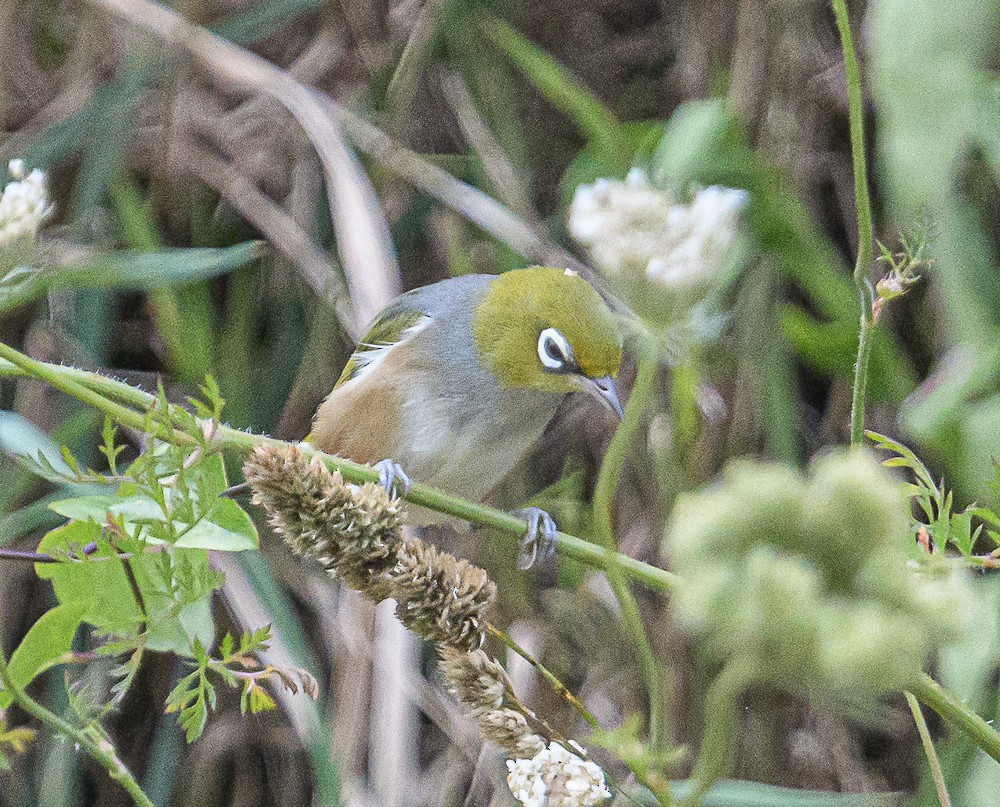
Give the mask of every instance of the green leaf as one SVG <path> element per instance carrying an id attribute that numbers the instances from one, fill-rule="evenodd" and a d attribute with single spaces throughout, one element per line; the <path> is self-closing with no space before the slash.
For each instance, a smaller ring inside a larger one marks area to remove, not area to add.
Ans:
<path id="1" fill-rule="evenodd" d="M 728 112 L 727 104 L 717 100 L 688 102 L 680 106 L 667 123 L 654 157 L 653 177 L 657 182 L 666 183 L 677 189 L 684 190 L 693 182 L 698 181 L 704 165 L 712 155 L 739 148 L 741 139 L 739 122 Z"/>
<path id="2" fill-rule="evenodd" d="M 158 504 L 147 496 L 140 494 L 124 497 L 120 497 L 110 494 L 95 494 L 54 501 L 49 505 L 50 509 L 66 518 L 81 521 L 92 521 L 99 525 L 105 525 L 108 513 L 116 517 L 124 517 L 126 524 L 134 525 L 138 522 L 162 519 L 163 513 Z M 151 538 L 149 543 L 159 543 Z"/>
<path id="3" fill-rule="evenodd" d="M 874 431 L 866 430 L 864 435 L 872 440 L 880 449 L 893 452 L 898 455 L 898 459 L 885 460 L 883 464 L 893 467 L 901 465 L 910 469 L 918 479 L 922 486 L 931 491 L 936 497 L 940 496 L 939 490 L 927 468 L 912 450 L 903 444 L 889 437 Z"/>
<path id="4" fill-rule="evenodd" d="M 785 305 L 780 308 L 781 328 L 786 338 L 810 369 L 822 374 L 846 376 L 852 372 L 857 350 L 857 322 L 846 327 L 843 321 L 822 323 L 815 320 L 795 305 Z"/>
<path id="5" fill-rule="evenodd" d="M 36 731 L 30 728 L 22 727 L 7 729 L 3 722 L 0 722 L 0 771 L 5 771 L 11 768 L 9 759 L 6 755 L 7 751 L 16 754 L 20 754 L 24 752 L 27 746 L 36 737 Z"/>
<path id="6" fill-rule="evenodd" d="M 9 675 L 17 685 L 24 687 L 40 673 L 58 663 L 61 657 L 70 650 L 73 639 L 85 615 L 94 605 L 90 602 L 66 602 L 51 609 L 42 615 L 29 630 L 10 658 Z M 8 691 L 0 691 L 0 710 L 9 708 L 13 695 Z"/>
<path id="7" fill-rule="evenodd" d="M 207 515 L 181 536 L 175 543 L 175 547 L 199 548 L 233 552 L 255 549 L 259 547 L 257 531 L 252 521 L 245 511 L 231 499 L 218 499 Z"/>
<path id="8" fill-rule="evenodd" d="M 180 536 L 173 545 L 177 548 L 206 549 L 225 551 L 241 551 L 259 548 L 258 533 L 251 519 L 233 500 L 218 497 L 227 487 L 223 458 L 218 453 L 202 460 L 188 474 L 197 474 L 195 480 L 198 502 L 204 507 L 206 502 L 212 502 L 204 514 L 187 527 L 182 523 L 174 525 L 180 529 Z M 119 495 L 103 494 L 91 495 L 58 500 L 49 505 L 53 511 L 70 519 L 105 524 L 109 513 L 116 520 L 123 520 L 126 527 L 132 533 L 147 523 L 164 521 L 164 514 L 159 504 L 146 494 L 134 493 L 135 485 L 125 484 L 119 490 Z M 149 545 L 158 545 L 164 543 L 163 539 L 147 532 L 143 537 Z"/>
<path id="9" fill-rule="evenodd" d="M 146 556 L 136 570 L 136 576 L 145 599 L 149 615 L 147 647 L 151 650 L 191 655 L 195 645 L 210 646 L 214 640 L 215 626 L 211 610 L 211 594 L 221 583 L 221 576 L 215 575 L 209 564 L 207 551 L 192 549 L 183 550 L 175 549 L 170 554 L 172 565 L 171 571 L 177 588 L 168 588 L 162 570 L 156 569 L 154 565 L 168 556 Z"/>
<path id="10" fill-rule="evenodd" d="M 255 652 L 262 652 L 268 649 L 271 638 L 271 625 L 269 624 L 263 627 L 245 633 L 241 636 L 240 643 L 240 654 L 249 654 Z"/>
<path id="11" fill-rule="evenodd" d="M 15 412 L 0 411 L 0 448 L 6 452 L 36 462 L 42 458 L 59 474 L 72 475 L 72 471 L 63 458 L 61 448 L 52 438 L 30 421 Z"/>
<path id="12" fill-rule="evenodd" d="M 210 501 L 217 500 L 228 487 L 228 482 L 223 458 L 221 453 L 216 453 L 202 459 L 197 465 L 198 476 L 195 481 L 199 500 L 205 508 Z"/>
<path id="13" fill-rule="evenodd" d="M 226 273 L 259 257 L 259 242 L 245 242 L 230 247 L 220 248 L 185 248 L 144 251 L 130 250 L 95 254 L 71 265 L 42 267 L 33 272 L 18 275 L 17 281 L 0 285 L 0 311 L 16 307 L 56 289 L 81 288 L 94 288 L 150 290 L 208 279 Z"/>
<path id="14" fill-rule="evenodd" d="M 260 684 L 252 680 L 247 680 L 244 686 L 241 696 L 241 713 L 245 714 L 249 711 L 252 715 L 265 711 L 273 711 L 276 707 L 275 701 L 263 688 Z"/>
<path id="15" fill-rule="evenodd" d="M 981 525 L 973 532 L 972 525 L 972 512 L 965 511 L 960 513 L 956 513 L 951 516 L 949 535 L 951 542 L 964 557 L 969 557 L 972 553 L 976 538 L 981 530 Z"/>
<path id="16" fill-rule="evenodd" d="M 93 541 L 97 549 L 82 559 L 55 563 L 35 564 L 39 578 L 51 580 L 59 603 L 88 603 L 82 619 L 100 630 L 121 637 L 135 637 L 142 623 L 146 622 L 148 634 L 146 645 L 149 649 L 191 655 L 194 640 L 210 645 L 215 634 L 211 611 L 211 594 L 220 581 L 210 568 L 206 550 L 180 549 L 155 553 L 143 553 L 141 542 L 127 548 L 136 551 L 128 561 L 144 601 L 146 612 L 144 620 L 127 575 L 123 559 L 119 559 L 99 526 L 94 521 L 72 521 L 46 534 L 39 546 L 39 551 L 65 557 L 67 553 L 78 553 L 81 547 Z"/>
<path id="17" fill-rule="evenodd" d="M 783 787 L 743 780 L 719 780 L 700 799 L 701 807 L 899 807 L 900 799 L 896 793 L 863 793 L 855 794 L 833 793 Z M 689 779 L 670 783 L 671 795 L 678 800 L 683 800 L 691 794 L 696 784 L 695 780 Z"/>
<path id="18" fill-rule="evenodd" d="M 213 30 L 220 36 L 238 44 L 252 44 L 283 29 L 293 22 L 296 17 L 322 6 L 326 0 L 257 0 L 222 20 Z"/>
<path id="19" fill-rule="evenodd" d="M 571 204 L 576 190 L 580 185 L 591 184 L 599 178 L 608 177 L 609 171 L 594 143 L 588 143 L 572 160 L 560 179 L 559 186 L 559 195 L 563 208 L 568 210 Z M 665 125 L 660 121 L 644 121 L 624 124 L 620 126 L 621 147 L 628 166 L 645 162 L 661 140 Z"/>
<path id="20" fill-rule="evenodd" d="M 142 618 L 135 601 L 126 575 L 98 524 L 88 521 L 72 521 L 67 524 L 49 532 L 39 544 L 38 551 L 56 556 L 63 556 L 68 552 L 79 552 L 80 548 L 92 542 L 96 543 L 98 549 L 84 560 L 71 562 L 36 564 L 36 572 L 40 578 L 50 580 L 60 603 L 88 603 L 83 620 L 103 630 L 115 633 L 133 632 Z"/>
<path id="21" fill-rule="evenodd" d="M 206 699 L 200 691 L 198 697 L 191 703 L 181 710 L 179 722 L 186 733 L 186 741 L 190 743 L 199 738 L 203 732 L 208 716 L 208 707 Z"/>

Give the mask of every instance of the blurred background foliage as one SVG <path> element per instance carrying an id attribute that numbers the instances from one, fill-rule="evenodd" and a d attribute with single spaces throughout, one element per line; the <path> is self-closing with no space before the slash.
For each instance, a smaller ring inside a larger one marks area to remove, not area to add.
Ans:
<path id="1" fill-rule="evenodd" d="M 7 0 L 0 8 L 0 163 L 17 157 L 47 171 L 56 208 L 45 271 L 0 282 L 0 339 L 39 358 L 100 369 L 151 389 L 159 376 L 179 401 L 210 373 L 219 381 L 230 424 L 297 440 L 339 373 L 362 323 L 393 291 L 468 272 L 497 272 L 534 262 L 574 265 L 602 284 L 567 234 L 567 212 L 577 186 L 643 165 L 670 187 L 721 184 L 751 192 L 743 223 L 754 255 L 726 290 L 728 317 L 716 338 L 665 356 L 648 422 L 632 451 L 614 504 L 621 551 L 659 564 L 664 520 L 677 494 L 712 480 L 729 457 L 755 455 L 801 464 L 829 444 L 846 443 L 859 315 L 849 268 L 857 247 L 843 64 L 831 10 L 823 0 L 582 0 L 576 3 L 469 0 L 185 0 L 171 5 L 191 21 L 262 57 L 280 70 L 259 72 L 210 39 L 168 49 L 142 3 Z M 862 54 L 877 237 L 895 251 L 900 233 L 929 222 L 935 265 L 916 288 L 889 306 L 875 333 L 867 426 L 907 441 L 954 490 L 958 505 L 987 501 L 1000 441 L 1000 50 L 1000 9 L 984 0 L 874 0 L 849 3 Z M 225 704 L 193 747 L 162 709 L 177 661 L 150 656 L 110 726 L 128 763 L 157 805 L 335 804 L 340 789 L 351 804 L 507 804 L 501 770 L 454 704 L 433 685 L 432 660 L 379 612 L 265 539 L 263 551 L 219 560 L 228 582 L 216 610 L 220 626 L 273 623 L 277 649 L 317 673 L 322 700 L 244 719 Z M 514 547 L 479 534 L 439 536 L 441 541 L 487 568 L 502 590 L 498 621 L 558 675 L 607 727 L 646 709 L 644 690 L 606 583 L 566 560 L 525 575 L 514 572 Z M 932 804 L 916 734 L 901 697 L 864 721 L 762 687 L 747 694 L 735 775 L 762 783 L 837 791 L 910 791 Z M 589 532 L 589 496 L 612 426 L 585 402 L 570 399 L 505 497 L 516 502 L 538 491 L 567 531 Z M 100 416 L 38 383 L 0 381 L 0 442 L 9 453 L 68 446 L 80 457 L 95 457 Z M 0 780 L 0 804 L 120 805 L 126 796 L 69 746 L 50 737 L 33 745 Z M 638 592 L 670 702 L 670 742 L 695 743 L 707 675 L 660 599 Z M 939 662 L 943 681 L 988 714 L 995 714 L 1000 589 L 978 580 L 974 634 Z M 28 548 L 61 519 L 45 505 L 61 495 L 12 461 L 0 460 L 0 543 Z M 0 640 L 9 651 L 54 598 L 28 566 L 0 565 Z M 944 741 L 945 774 L 958 805 L 994 804 L 998 774 L 958 738 Z M 585 735 L 561 700 L 515 659 L 509 666 L 523 698 L 573 737 Z M 303 126 L 307 101 L 283 80 L 318 88 L 329 131 Z M 57 711 L 66 707 L 61 672 L 32 690 Z"/>

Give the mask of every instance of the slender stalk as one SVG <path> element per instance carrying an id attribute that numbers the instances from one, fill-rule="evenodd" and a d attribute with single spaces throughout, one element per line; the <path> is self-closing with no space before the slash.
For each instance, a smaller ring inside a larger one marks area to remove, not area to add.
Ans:
<path id="1" fill-rule="evenodd" d="M 1000 734 L 956 696 L 925 674 L 910 689 L 919 700 L 939 714 L 947 722 L 964 733 L 986 753 L 1000 763 Z"/>
<path id="2" fill-rule="evenodd" d="M 12 560 L 33 563 L 47 564 L 51 563 L 84 562 L 83 559 L 71 553 L 58 557 L 42 553 L 26 551 L 4 549 L 0 548 L 0 560 Z M 122 552 L 106 556 L 87 557 L 85 563 L 100 563 L 112 560 L 118 560 L 123 562 L 139 554 L 150 555 L 165 551 L 166 545 L 156 545 L 147 548 L 140 553 Z"/>
<path id="3" fill-rule="evenodd" d="M 914 719 L 931 772 L 941 807 L 951 807 L 951 802 L 944 778 L 939 759 L 933 744 L 928 727 L 917 698 L 911 692 L 906 691 L 904 694 Z"/>
<path id="4" fill-rule="evenodd" d="M 870 317 L 871 306 L 867 289 L 865 286 L 859 290 L 861 312 L 859 332 L 858 349 L 855 367 L 855 375 L 852 394 L 850 444 L 852 447 L 861 445 L 863 441 L 864 425 L 864 417 L 868 370 L 870 358 L 872 332 L 874 325 Z"/>
<path id="5" fill-rule="evenodd" d="M 848 91 L 851 149 L 854 172 L 858 233 L 858 250 L 853 277 L 860 303 L 860 318 L 859 339 L 851 408 L 851 446 L 859 445 L 863 442 L 864 416 L 871 332 L 874 325 L 871 310 L 871 299 L 867 274 L 873 259 L 873 227 L 870 198 L 866 170 L 866 155 L 863 124 L 863 113 L 859 66 L 854 46 L 845 0 L 833 0 L 833 8 L 840 34 Z"/>
<path id="6" fill-rule="evenodd" d="M 595 729 L 601 728 L 597 719 L 567 687 L 550 671 L 505 632 L 490 623 L 486 623 L 487 632 L 498 639 L 507 647 L 530 664 L 551 686 L 554 691 L 562 697 Z"/>
<path id="7" fill-rule="evenodd" d="M 152 407 L 156 400 L 155 396 L 116 380 L 94 373 L 33 360 L 0 342 L 0 359 L 8 359 L 9 366 L 0 361 L 0 375 L 30 377 L 39 379 L 110 415 L 120 423 L 142 430 L 146 427 L 146 415 L 118 402 L 126 401 L 132 406 Z M 673 589 L 678 579 L 675 574 L 560 531 L 557 535 L 557 550 L 560 554 L 605 571 L 613 565 L 627 576 L 664 595 Z M 519 539 L 526 533 L 526 520 L 488 506 L 469 501 L 416 482 L 406 495 L 406 499 L 420 506 L 482 526 L 490 527 Z M 378 481 L 378 473 L 371 467 L 320 452 L 305 444 L 300 444 L 301 451 L 315 456 L 332 470 L 339 470 L 347 481 L 358 484 Z M 286 445 L 283 441 L 219 425 L 213 439 L 219 446 L 246 451 L 263 444 Z M 188 442 L 196 439 L 179 429 L 155 434 L 157 438 L 172 442 Z"/>
<path id="8" fill-rule="evenodd" d="M 183 432 L 174 430 L 169 434 L 161 429 L 157 423 L 148 423 L 144 414 L 107 398 L 98 391 L 93 390 L 63 372 L 64 368 L 35 360 L 0 341 L 0 358 L 4 359 L 19 368 L 27 375 L 42 381 L 76 398 L 82 402 L 109 415 L 121 424 L 144 432 L 152 429 L 151 436 L 171 442 L 196 442 L 195 438 Z"/>
<path id="9" fill-rule="evenodd" d="M 6 660 L 0 651 L 0 681 L 5 689 L 11 693 L 14 701 L 26 712 L 83 749 L 106 769 L 110 777 L 124 788 L 139 807 L 154 807 L 153 803 L 143 791 L 137 781 L 119 757 L 113 745 L 103 736 L 95 736 L 93 732 L 73 726 L 29 697 L 21 686 L 10 677 Z"/>
<path id="10" fill-rule="evenodd" d="M 55 563 L 60 562 L 59 559 L 46 554 L 27 551 L 0 549 L 0 559 L 5 560 L 12 560 L 23 561 L 33 563 Z"/>
<path id="11" fill-rule="evenodd" d="M 660 670 L 643 624 L 640 609 L 621 567 L 615 561 L 616 552 L 612 516 L 612 505 L 624 465 L 626 452 L 638 429 L 652 391 L 656 370 L 655 362 L 643 356 L 639 362 L 638 374 L 626 407 L 623 420 L 608 448 L 597 481 L 593 503 L 597 529 L 596 536 L 612 559 L 612 563 L 605 568 L 610 584 L 622 610 L 623 623 L 637 649 L 645 684 L 648 690 L 650 705 L 650 738 L 653 748 L 659 748 L 664 740 L 665 718 L 660 683 Z"/>

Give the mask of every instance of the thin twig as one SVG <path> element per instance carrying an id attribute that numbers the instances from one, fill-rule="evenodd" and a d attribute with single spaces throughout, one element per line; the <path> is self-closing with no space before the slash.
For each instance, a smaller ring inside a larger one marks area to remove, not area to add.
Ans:
<path id="1" fill-rule="evenodd" d="M 79 563 L 98 563 L 113 560 L 125 561 L 134 557 L 138 554 L 154 554 L 164 551 L 166 545 L 151 546 L 142 553 L 122 552 L 113 555 L 81 558 L 71 553 L 59 557 L 43 553 L 5 549 L 0 548 L 0 560 L 10 560 L 44 564 L 72 562 Z"/>
<path id="2" fill-rule="evenodd" d="M 46 554 L 33 552 L 4 549 L 0 548 L 0 559 L 23 561 L 34 563 L 56 563 L 61 562 L 59 559 Z"/>
<path id="3" fill-rule="evenodd" d="M 33 360 L 0 342 L 0 359 L 7 358 L 14 367 L 6 368 L 0 360 L 0 375 L 18 375 L 36 378 L 68 393 L 125 424 L 143 431 L 146 416 L 114 401 L 127 400 L 130 404 L 149 408 L 156 405 L 156 396 L 99 374 Z M 678 580 L 675 574 L 563 532 L 558 532 L 556 549 L 560 554 L 599 569 L 619 568 L 626 575 L 661 593 L 669 593 Z M 415 504 L 481 526 L 494 528 L 507 535 L 522 538 L 527 529 L 526 521 L 516 516 L 482 504 L 472 502 L 420 483 L 414 483 L 404 498 Z M 378 472 L 372 467 L 327 454 L 300 444 L 300 450 L 320 460 L 332 471 L 339 471 L 347 481 L 357 484 L 378 481 Z M 248 452 L 261 445 L 288 446 L 287 442 L 219 425 L 214 440 L 221 446 Z M 167 442 L 191 442 L 194 437 L 178 429 L 170 430 L 160 427 L 154 436 Z M 178 422 L 182 410 L 170 405 L 167 412 Z"/>
<path id="4" fill-rule="evenodd" d="M 147 607 L 133 567 L 131 557 L 124 557 L 117 544 L 115 534 L 120 528 L 112 519 L 111 515 L 107 514 L 108 523 L 106 527 L 105 535 L 111 548 L 121 563 L 132 592 L 134 600 L 142 617 L 142 622 L 138 628 L 138 633 L 142 635 L 146 631 Z"/>

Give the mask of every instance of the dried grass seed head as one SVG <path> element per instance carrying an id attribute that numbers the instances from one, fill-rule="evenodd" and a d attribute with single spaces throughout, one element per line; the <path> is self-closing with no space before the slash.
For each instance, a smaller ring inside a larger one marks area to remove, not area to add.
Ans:
<path id="1" fill-rule="evenodd" d="M 253 501 L 266 509 L 270 522 L 296 553 L 313 557 L 329 570 L 343 577 L 348 584 L 361 589 L 372 582 L 372 578 L 395 566 L 402 542 L 400 527 L 400 504 L 377 484 L 368 483 L 359 487 L 346 484 L 339 472 L 331 472 L 316 459 L 311 461 L 294 446 L 263 445 L 257 448 L 244 465 L 244 474 L 254 491 Z"/>
<path id="2" fill-rule="evenodd" d="M 397 565 L 390 574 L 393 596 L 397 601 L 397 614 L 405 626 L 425 639 L 465 651 L 477 650 L 485 640 L 485 615 L 495 598 L 496 587 L 483 570 L 419 540 L 415 539 L 406 543 Z"/>

